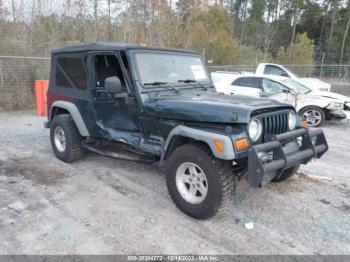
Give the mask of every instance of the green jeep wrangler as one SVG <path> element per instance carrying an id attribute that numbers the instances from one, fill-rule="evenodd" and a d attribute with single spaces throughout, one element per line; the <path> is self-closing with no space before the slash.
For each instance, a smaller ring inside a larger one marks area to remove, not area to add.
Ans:
<path id="1" fill-rule="evenodd" d="M 50 128 L 50 136 L 52 148 L 57 158 L 65 162 L 72 162 L 82 158 L 86 149 L 107 156 L 147 163 L 157 163 L 165 170 L 167 186 L 171 197 L 179 209 L 190 216 L 199 219 L 206 219 L 228 206 L 234 190 L 234 184 L 237 178 L 246 177 L 251 186 L 260 187 L 270 181 L 277 182 L 284 180 L 294 174 L 301 164 L 306 164 L 313 158 L 318 158 L 329 149 L 322 130 L 304 128 L 292 106 L 271 100 L 221 94 L 216 92 L 207 69 L 200 55 L 191 51 L 134 45 L 109 43 L 94 43 L 84 45 L 70 46 L 52 51 L 50 82 L 48 93 L 48 109 L 49 115 L 45 127 Z"/>

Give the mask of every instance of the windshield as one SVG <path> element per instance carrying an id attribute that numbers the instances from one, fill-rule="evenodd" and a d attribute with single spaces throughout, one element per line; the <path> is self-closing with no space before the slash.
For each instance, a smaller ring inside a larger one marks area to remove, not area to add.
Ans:
<path id="1" fill-rule="evenodd" d="M 143 85 L 153 85 L 171 83 L 175 83 L 183 81 L 187 81 L 191 80 L 198 81 L 208 81 L 209 79 L 207 72 L 200 57 L 193 55 L 176 54 L 164 53 L 136 53 L 135 56 L 136 63 L 139 74 L 140 80 Z"/>
<path id="2" fill-rule="evenodd" d="M 292 88 L 299 93 L 301 93 L 305 94 L 311 92 L 311 91 L 312 90 L 307 87 L 292 79 L 288 78 L 286 80 L 285 78 L 282 82 L 286 84 L 290 87 Z"/>

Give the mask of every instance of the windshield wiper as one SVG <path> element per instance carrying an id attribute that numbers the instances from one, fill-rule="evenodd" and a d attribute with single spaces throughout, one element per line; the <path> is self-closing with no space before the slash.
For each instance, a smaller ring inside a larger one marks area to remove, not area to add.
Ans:
<path id="1" fill-rule="evenodd" d="M 189 83 L 194 82 L 198 82 L 198 81 L 191 79 L 186 79 L 182 80 L 178 80 L 178 82 Z"/>
<path id="2" fill-rule="evenodd" d="M 143 84 L 146 85 L 150 85 L 155 86 L 164 85 L 168 84 L 166 85 L 170 87 L 173 89 L 177 92 L 180 92 L 180 90 L 173 86 L 168 83 L 169 82 L 154 81 L 155 82 L 145 83 Z"/>
<path id="3" fill-rule="evenodd" d="M 195 80 L 191 79 L 186 79 L 182 80 L 178 80 L 178 82 L 187 83 L 196 83 L 200 85 L 200 86 L 206 90 L 207 90 L 207 87 L 205 86 L 201 83 Z"/>
<path id="4" fill-rule="evenodd" d="M 154 82 L 144 83 L 144 85 L 150 85 L 155 86 L 160 85 L 167 84 L 167 82 L 155 81 Z"/>

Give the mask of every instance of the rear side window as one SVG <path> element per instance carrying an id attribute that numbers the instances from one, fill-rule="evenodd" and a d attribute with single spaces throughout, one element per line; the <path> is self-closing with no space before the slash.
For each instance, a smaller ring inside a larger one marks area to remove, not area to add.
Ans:
<path id="1" fill-rule="evenodd" d="M 56 67 L 56 71 L 55 76 L 56 86 L 67 88 L 71 88 L 71 86 L 69 82 L 65 76 L 62 70 L 57 66 Z"/>
<path id="2" fill-rule="evenodd" d="M 248 78 L 239 78 L 235 80 L 232 84 L 233 85 L 241 86 L 245 86 L 250 87 L 250 79 Z"/>
<path id="3" fill-rule="evenodd" d="M 256 88 L 260 88 L 260 83 L 261 79 L 256 77 L 243 77 L 235 80 L 232 84 L 233 85 L 248 87 Z"/>
<path id="4" fill-rule="evenodd" d="M 70 81 L 72 82 L 74 86 L 78 89 L 86 89 L 87 85 L 87 79 L 82 57 L 61 57 L 57 58 L 57 60 L 58 67 L 57 65 L 56 76 L 56 85 L 60 87 L 72 87 L 70 83 Z"/>
<path id="5" fill-rule="evenodd" d="M 268 65 L 267 64 L 264 70 L 264 74 L 276 75 L 281 76 L 285 76 L 287 73 L 282 69 L 276 66 Z"/>
<path id="6" fill-rule="evenodd" d="M 261 86 L 261 78 L 254 77 L 252 78 L 251 79 L 251 87 L 258 88 L 262 87 Z"/>

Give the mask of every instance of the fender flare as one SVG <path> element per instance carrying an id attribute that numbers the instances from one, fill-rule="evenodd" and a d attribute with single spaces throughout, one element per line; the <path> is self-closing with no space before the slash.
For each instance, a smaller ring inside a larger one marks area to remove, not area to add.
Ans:
<path id="1" fill-rule="evenodd" d="M 323 107 L 322 107 L 318 105 L 312 104 L 313 105 L 309 104 L 311 105 L 305 105 L 301 108 L 299 109 L 297 113 L 298 113 L 299 116 L 301 116 L 301 113 L 305 108 L 312 107 L 321 109 L 325 114 L 326 112 L 326 107 L 327 105 Z"/>
<path id="2" fill-rule="evenodd" d="M 50 122 L 52 119 L 53 108 L 60 108 L 64 109 L 68 111 L 72 117 L 79 132 L 81 136 L 85 137 L 89 137 L 91 135 L 90 134 L 80 113 L 77 107 L 73 103 L 65 101 L 56 101 L 52 104 L 50 112 Z"/>
<path id="3" fill-rule="evenodd" d="M 189 138 L 206 143 L 210 148 L 213 154 L 217 158 L 227 160 L 231 160 L 235 159 L 235 153 L 231 137 L 226 135 L 216 133 L 202 130 L 194 128 L 181 125 L 178 125 L 170 132 L 163 147 L 161 159 L 163 160 L 165 157 L 170 143 L 175 136 L 180 136 Z M 216 148 L 215 141 L 220 141 L 224 148 L 224 152 L 219 152 Z"/>

